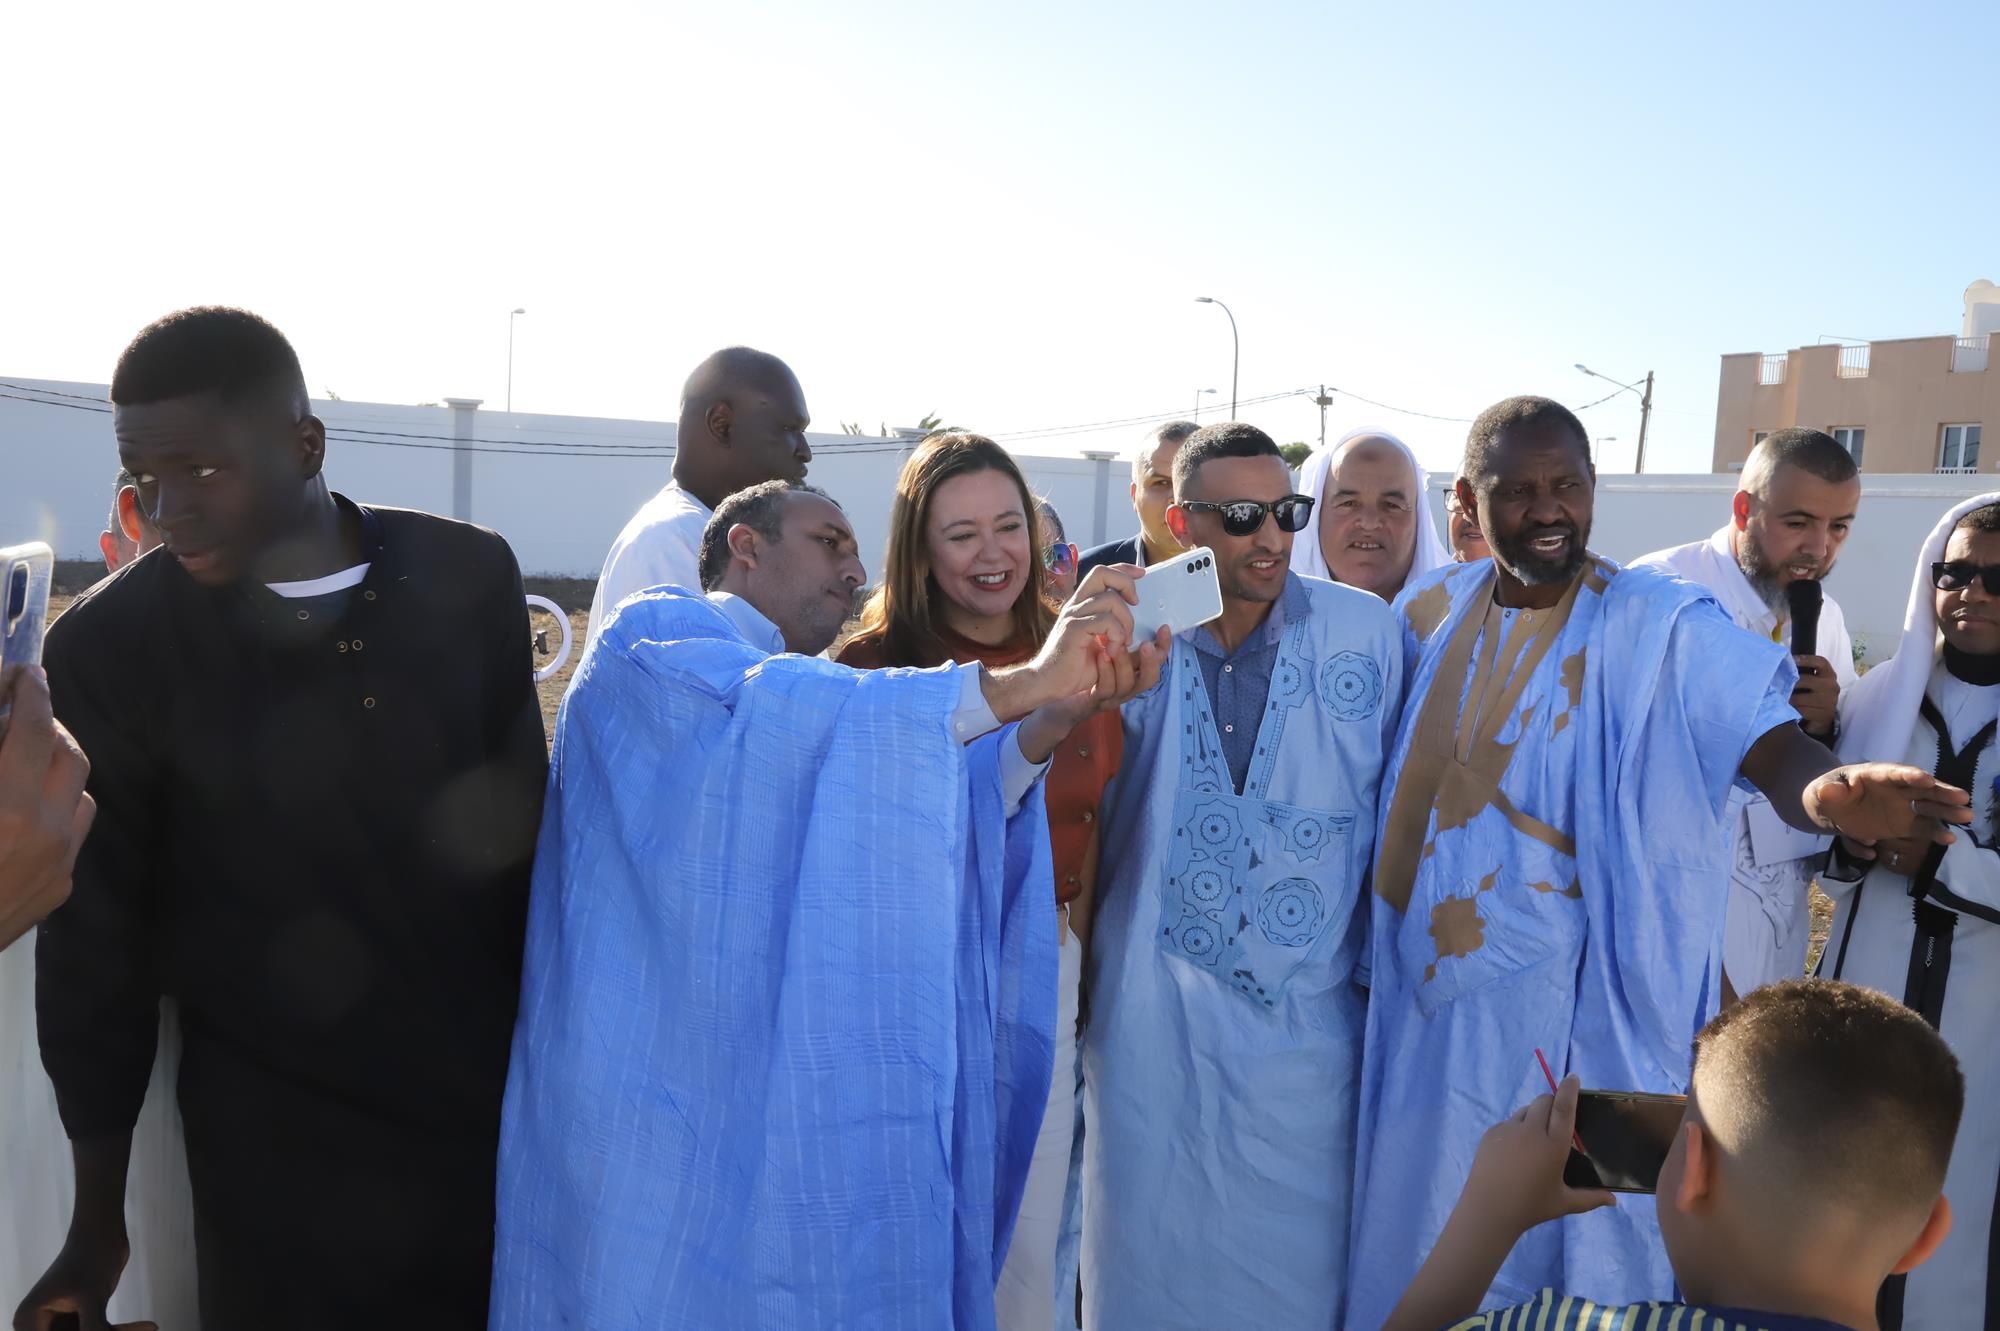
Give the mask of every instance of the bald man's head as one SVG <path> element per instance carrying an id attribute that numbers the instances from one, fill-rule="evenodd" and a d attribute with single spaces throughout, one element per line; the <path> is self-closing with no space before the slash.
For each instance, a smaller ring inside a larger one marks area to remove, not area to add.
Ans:
<path id="1" fill-rule="evenodd" d="M 674 476 L 682 487 L 713 509 L 725 496 L 770 480 L 802 482 L 812 455 L 805 433 L 810 420 L 801 385 L 789 367 L 776 356 L 746 347 L 730 347 L 714 353 L 697 366 L 683 385 Z"/>

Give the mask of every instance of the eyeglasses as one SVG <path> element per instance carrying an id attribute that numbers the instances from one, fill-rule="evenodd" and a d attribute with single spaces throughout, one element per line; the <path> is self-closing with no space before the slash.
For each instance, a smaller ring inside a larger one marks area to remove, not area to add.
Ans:
<path id="1" fill-rule="evenodd" d="M 1294 534 L 1306 527 L 1316 500 L 1312 496 L 1292 495 L 1275 501 L 1265 502 L 1248 500 L 1206 501 L 1188 500 L 1178 505 L 1185 512 L 1213 512 L 1219 514 L 1225 533 L 1235 537 L 1245 537 L 1256 533 L 1264 524 L 1267 514 L 1275 516 L 1280 530 Z"/>
<path id="2" fill-rule="evenodd" d="M 2000 565 L 1977 565 L 1967 561 L 1944 561 L 1931 564 L 1931 579 L 1933 587 L 1940 591 L 1957 591 L 1969 588 L 1976 579 L 1988 595 L 2000 598 Z"/>
<path id="3" fill-rule="evenodd" d="M 1058 543 L 1043 549 L 1043 561 L 1045 568 L 1052 572 L 1067 573 L 1075 568 L 1078 561 L 1078 549 L 1073 543 Z"/>

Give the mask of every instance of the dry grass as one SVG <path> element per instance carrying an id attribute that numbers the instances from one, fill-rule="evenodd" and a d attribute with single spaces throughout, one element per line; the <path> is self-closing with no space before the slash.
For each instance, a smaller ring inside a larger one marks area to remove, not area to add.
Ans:
<path id="1" fill-rule="evenodd" d="M 570 611 L 573 644 L 570 656 L 558 673 L 536 686 L 543 714 L 545 734 L 553 740 L 557 712 L 564 692 L 581 658 L 588 613 L 586 601 L 585 609 Z M 538 613 L 533 616 L 536 628 L 549 627 L 551 649 L 560 646 L 560 639 L 546 615 Z M 548 659 L 537 654 L 538 667 Z"/>
<path id="2" fill-rule="evenodd" d="M 1829 933 L 1835 907 L 1830 899 L 1822 893 L 1816 883 L 1810 889 L 1810 937 L 1806 973 L 1813 974 Z"/>

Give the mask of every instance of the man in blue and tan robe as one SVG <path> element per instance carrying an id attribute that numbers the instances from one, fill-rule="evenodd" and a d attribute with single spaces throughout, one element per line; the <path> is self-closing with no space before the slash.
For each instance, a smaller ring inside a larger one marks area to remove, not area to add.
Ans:
<path id="1" fill-rule="evenodd" d="M 1594 478 L 1586 434 L 1571 412 L 1546 398 L 1514 398 L 1489 409 L 1472 427 L 1458 489 L 1493 547 L 1492 561 L 1449 567 L 1410 586 L 1397 601 L 1411 690 L 1383 788 L 1383 816 L 1374 878 L 1366 1068 L 1363 1075 L 1348 1328 L 1380 1327 L 1439 1234 L 1486 1129 L 1547 1089 L 1536 1051 L 1592 1088 L 1683 1093 L 1691 1036 L 1718 1007 L 1729 860 L 1725 821 L 1738 780 L 1764 792 L 1780 817 L 1803 830 L 1843 829 L 1866 840 L 1964 820 L 1963 796 L 1911 767 L 1842 767 L 1795 723 L 1793 663 L 1780 645 L 1738 629 L 1706 591 L 1653 570 L 1623 569 L 1588 552 Z M 1552 1285 L 1611 1305 L 1672 1297 L 1673 1280 L 1651 1206 L 1616 1206 L 1537 1228 L 1519 1242 L 1488 1293 L 1487 1307 L 1515 1304 Z"/>
<path id="2" fill-rule="evenodd" d="M 1174 534 L 1188 546 L 1211 549 L 1224 598 L 1221 616 L 1176 638 L 1160 685 L 1124 706 L 1125 761 L 1107 793 L 1103 859 L 1108 875 L 1094 924 L 1091 1014 L 1084 1038 L 1083 1289 L 1092 1331 L 1325 1330 L 1342 1302 L 1364 998 L 1355 976 L 1366 934 L 1364 879 L 1373 841 L 1377 785 L 1402 696 L 1401 645 L 1387 605 L 1361 590 L 1288 573 L 1292 533 L 1309 524 L 1312 500 L 1291 494 L 1291 479 L 1273 442 L 1250 426 L 1226 423 L 1192 435 L 1175 458 Z"/>

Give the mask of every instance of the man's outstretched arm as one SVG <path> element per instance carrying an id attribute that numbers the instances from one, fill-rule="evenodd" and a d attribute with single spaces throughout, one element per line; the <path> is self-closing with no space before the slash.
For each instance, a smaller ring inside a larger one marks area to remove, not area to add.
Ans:
<path id="1" fill-rule="evenodd" d="M 1969 795 L 1916 768 L 1901 764 L 1869 763 L 1839 766 L 1832 752 L 1791 723 L 1770 729 L 1753 744 L 1742 762 L 1741 774 L 1770 800 L 1774 809 L 1787 823 L 1802 830 L 1826 834 L 1837 833 L 1866 846 L 1887 838 L 1925 837 L 1947 845 L 1953 840 L 1947 824 L 1968 824 L 1972 818 Z"/>

